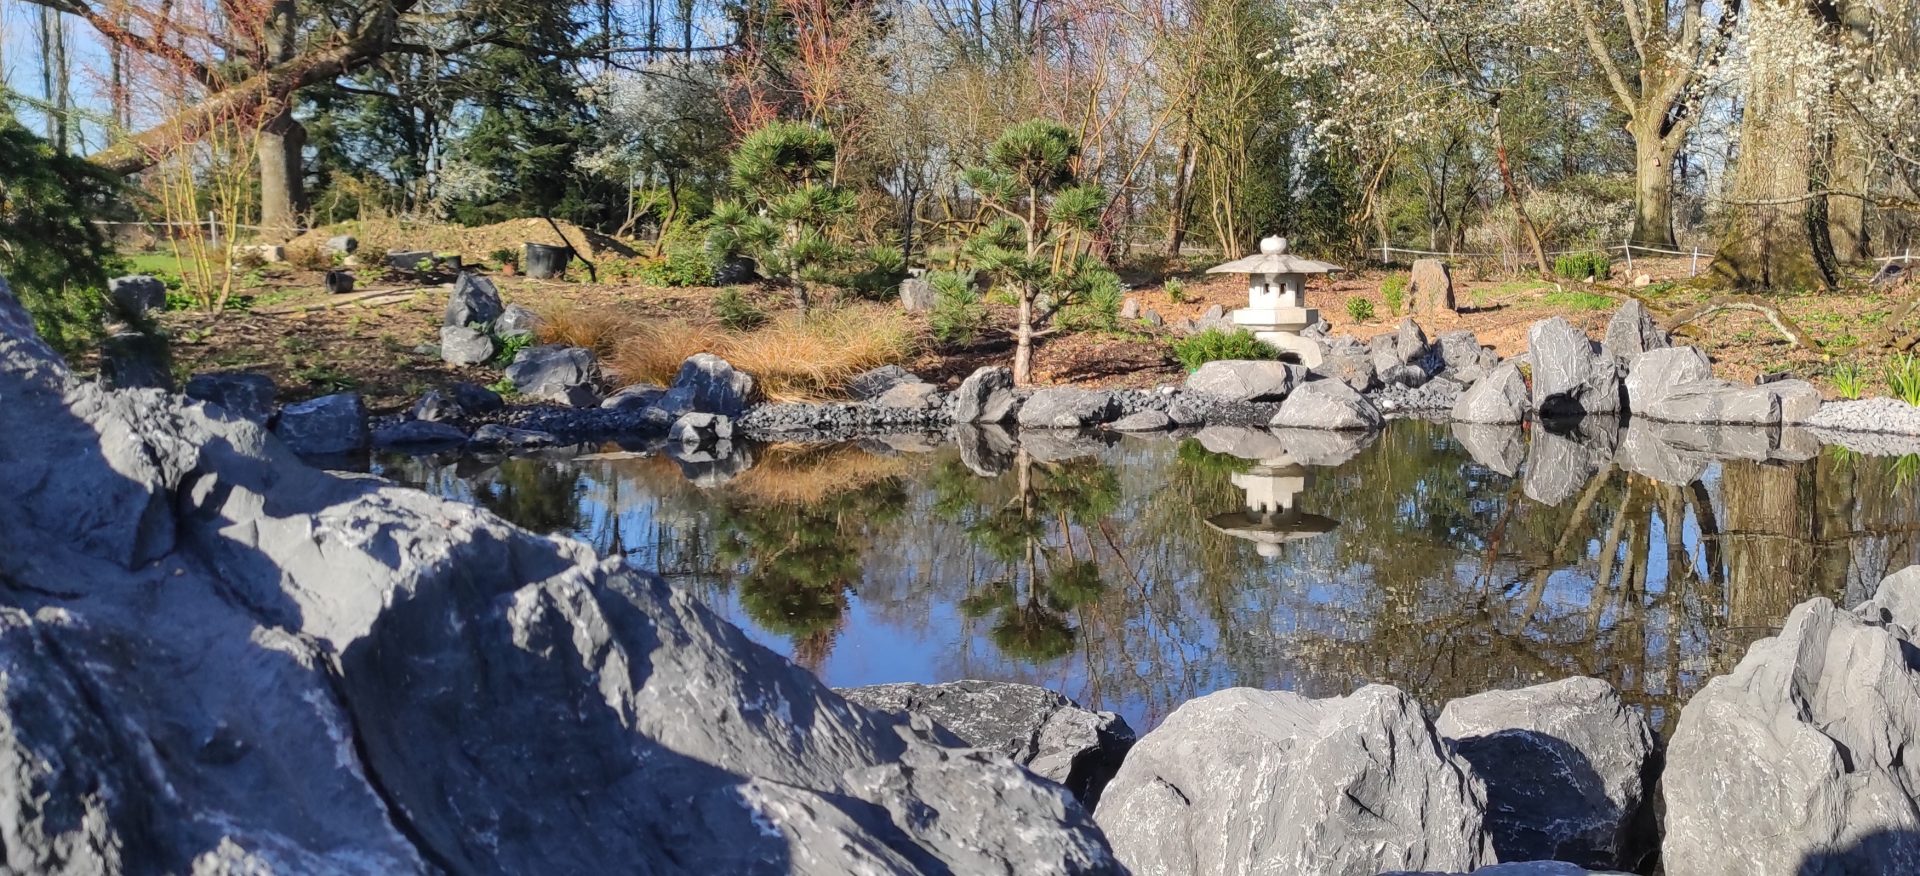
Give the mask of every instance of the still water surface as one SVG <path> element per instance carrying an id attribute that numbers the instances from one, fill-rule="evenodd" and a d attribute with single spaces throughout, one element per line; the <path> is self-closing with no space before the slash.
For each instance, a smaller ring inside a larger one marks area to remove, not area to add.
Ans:
<path id="1" fill-rule="evenodd" d="M 1868 457 L 1811 445 L 1783 454 L 1779 434 L 1715 439 L 1727 460 L 1635 433 L 1561 437 L 1534 429 L 1459 435 L 1446 425 L 1398 420 L 1378 437 L 1348 446 L 1252 432 L 1067 445 L 970 447 L 864 444 L 754 448 L 752 466 L 723 480 L 659 456 L 609 451 L 500 460 L 385 457 L 377 468 L 388 477 L 479 504 L 534 530 L 572 535 L 694 591 L 760 642 L 814 669 L 832 686 L 987 677 L 1049 686 L 1090 707 L 1115 710 L 1142 732 L 1187 699 L 1237 684 L 1336 695 L 1368 682 L 1394 683 L 1434 706 L 1453 696 L 1584 673 L 1610 680 L 1666 731 L 1679 704 L 1808 596 L 1861 599 L 1884 574 L 1920 560 L 1919 460 Z"/>

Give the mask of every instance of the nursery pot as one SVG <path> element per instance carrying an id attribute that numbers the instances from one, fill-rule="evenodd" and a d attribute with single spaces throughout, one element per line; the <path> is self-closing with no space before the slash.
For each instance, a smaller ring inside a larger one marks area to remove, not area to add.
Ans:
<path id="1" fill-rule="evenodd" d="M 524 265 L 527 276 L 537 279 L 550 279 L 559 277 L 563 274 L 571 256 L 571 249 L 567 247 L 527 242 L 524 246 Z"/>
<path id="2" fill-rule="evenodd" d="M 355 280 L 354 276 L 346 271 L 334 270 L 327 270 L 324 276 L 325 287 L 330 294 L 345 294 L 353 291 Z"/>

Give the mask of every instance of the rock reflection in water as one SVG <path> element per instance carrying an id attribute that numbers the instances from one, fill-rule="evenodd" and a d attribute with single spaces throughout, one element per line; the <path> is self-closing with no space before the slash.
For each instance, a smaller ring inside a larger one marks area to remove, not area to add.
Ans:
<path id="1" fill-rule="evenodd" d="M 1449 426 L 1402 420 L 1378 436 L 1210 428 L 1183 439 L 1055 435 L 1038 442 L 996 428 L 968 429 L 945 445 L 918 438 L 830 447 L 754 447 L 754 456 L 694 461 L 631 451 L 507 461 L 382 459 L 386 475 L 470 499 L 537 529 L 569 532 L 698 593 L 760 640 L 815 668 L 833 685 L 985 678 L 1040 683 L 1147 728 L 1184 700 L 1226 686 L 1284 687 L 1324 696 L 1376 681 L 1398 684 L 1428 701 L 1579 673 L 1608 679 L 1664 727 L 1674 706 L 1811 594 L 1855 603 L 1886 573 L 1920 559 L 1916 461 L 1869 457 L 1818 446 L 1801 431 L 1578 423 L 1570 428 Z M 1253 543 L 1220 515 L 1229 509 L 1269 533 Z M 1285 528 L 1326 530 L 1299 541 L 1282 538 Z"/>

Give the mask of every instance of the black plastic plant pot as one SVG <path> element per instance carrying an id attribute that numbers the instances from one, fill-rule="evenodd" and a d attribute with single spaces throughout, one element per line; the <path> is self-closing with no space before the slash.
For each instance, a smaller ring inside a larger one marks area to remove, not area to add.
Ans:
<path id="1" fill-rule="evenodd" d="M 355 279 L 353 275 L 345 271 L 330 270 L 325 272 L 324 279 L 326 290 L 332 294 L 345 294 L 354 291 Z"/>
<path id="2" fill-rule="evenodd" d="M 563 246 L 557 246 L 527 242 L 525 246 L 524 265 L 527 276 L 537 279 L 552 279 L 562 276 L 571 256 L 570 248 Z"/>

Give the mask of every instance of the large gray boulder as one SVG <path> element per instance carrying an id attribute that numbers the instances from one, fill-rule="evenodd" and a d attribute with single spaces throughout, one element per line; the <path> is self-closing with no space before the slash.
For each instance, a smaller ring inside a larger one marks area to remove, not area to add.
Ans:
<path id="1" fill-rule="evenodd" d="M 1655 324 L 1651 316 L 1638 299 L 1629 299 L 1610 320 L 1602 348 L 1623 364 L 1631 366 L 1638 356 L 1649 351 L 1671 347 L 1671 338 Z"/>
<path id="2" fill-rule="evenodd" d="M 1324 380 L 1310 381 L 1294 390 L 1271 418 L 1270 426 L 1342 430 L 1372 430 L 1380 428 L 1384 419 L 1374 405 L 1342 381 Z"/>
<path id="3" fill-rule="evenodd" d="M 755 393 L 756 383 L 752 376 L 737 369 L 720 357 L 709 353 L 698 353 L 685 360 L 668 390 L 658 403 L 658 407 L 673 417 L 690 412 L 712 413 L 736 418 L 745 412 Z"/>
<path id="4" fill-rule="evenodd" d="M 486 332 L 467 326 L 443 325 L 440 330 L 440 353 L 443 361 L 454 366 L 467 366 L 483 364 L 492 358 L 495 352 L 493 339 Z"/>
<path id="5" fill-rule="evenodd" d="M 502 313 L 493 323 L 491 327 L 494 335 L 503 340 L 519 337 L 531 337 L 541 321 L 536 313 L 520 304 L 511 304 L 506 306 Z"/>
<path id="6" fill-rule="evenodd" d="M 1590 339 L 1565 319 L 1557 316 L 1536 323 L 1529 329 L 1529 358 L 1532 382 L 1531 393 L 1533 409 L 1547 416 L 1577 416 L 1585 414 L 1618 412 L 1621 406 L 1621 376 L 1619 363 L 1612 357 L 1597 354 Z"/>
<path id="7" fill-rule="evenodd" d="M 1065 786 L 1091 811 L 1135 740 L 1135 733 L 1118 714 L 1085 710 L 1062 695 L 1045 688 L 1009 682 L 966 680 L 932 685 L 908 683 L 886 684 L 836 690 L 850 702 L 875 710 L 900 715 L 921 715 L 948 729 L 968 745 L 1000 752 L 1042 777 Z"/>
<path id="8" fill-rule="evenodd" d="M 368 449 L 371 440 L 365 404 L 358 393 L 346 392 L 285 405 L 281 410 L 272 430 L 288 448 L 301 455 L 322 457 L 356 453 Z"/>
<path id="9" fill-rule="evenodd" d="M 1777 636 L 1757 641 L 1730 674 L 1711 679 L 1682 709 L 1669 744 L 1662 781 L 1665 806 L 1664 868 L 1672 874 L 1920 873 L 1920 759 L 1913 756 L 1920 739 L 1920 671 L 1913 631 L 1920 628 L 1920 576 L 1909 570 L 1883 581 L 1876 598 L 1849 613 L 1823 597 L 1806 601 L 1791 611 Z"/>
<path id="10" fill-rule="evenodd" d="M 109 279 L 107 286 L 108 298 L 121 316 L 131 319 L 152 311 L 162 311 L 166 309 L 166 287 L 163 282 L 149 275 L 129 275 Z"/>
<path id="11" fill-rule="evenodd" d="M 113 392 L 73 378 L 38 338 L 10 295 L 0 294 L 0 426 L 0 477 L 30 487 L 0 506 L 9 549 L 0 553 L 0 662 L 7 680 L 0 693 L 0 829 L 9 873 L 579 873 L 1118 872 L 1105 842 L 1072 796 L 995 753 L 966 749 L 930 724 L 889 719 L 849 706 L 807 672 L 752 642 L 694 598 L 577 542 L 528 534 L 473 504 L 442 500 L 371 477 L 335 477 L 304 466 L 255 424 L 209 417 L 198 406 L 158 391 Z"/>
<path id="12" fill-rule="evenodd" d="M 1492 348 L 1482 345 L 1471 330 L 1457 330 L 1442 334 L 1434 341 L 1444 373 L 1468 383 L 1473 382 L 1499 364 L 1499 357 Z"/>
<path id="13" fill-rule="evenodd" d="M 1312 368 L 1312 373 L 1321 377 L 1340 381 L 1358 392 L 1365 392 L 1380 385 L 1371 356 L 1365 351 L 1339 350 L 1324 353 L 1320 364 Z"/>
<path id="14" fill-rule="evenodd" d="M 505 312 L 498 290 L 490 279 L 475 274 L 462 272 L 458 277 L 450 294 L 443 320 L 445 326 L 470 326 L 489 327 Z"/>
<path id="15" fill-rule="evenodd" d="M 1018 410 L 1017 421 L 1024 428 L 1080 428 L 1107 423 L 1118 417 L 1120 409 L 1111 393 L 1068 387 L 1052 387 L 1035 391 Z"/>
<path id="16" fill-rule="evenodd" d="M 1541 504 L 1558 505 L 1579 493 L 1604 466 L 1611 465 L 1614 451 L 1617 445 L 1611 424 L 1601 424 L 1589 420 L 1581 425 L 1593 424 L 1591 429 L 1585 428 L 1564 434 L 1544 428 L 1533 429 L 1522 486 L 1523 494 Z"/>
<path id="17" fill-rule="evenodd" d="M 1711 364 L 1705 352 L 1694 346 L 1670 346 L 1638 354 L 1630 360 L 1630 369 L 1624 384 L 1630 409 L 1637 413 L 1647 410 L 1679 388 L 1713 380 Z"/>
<path id="18" fill-rule="evenodd" d="M 1675 387 L 1650 404 L 1635 409 L 1635 413 L 1646 418 L 1665 422 L 1764 425 L 1776 425 L 1782 420 L 1780 397 L 1763 386 L 1745 386 L 1717 380 L 1707 380 Z"/>
<path id="19" fill-rule="evenodd" d="M 1453 283 L 1446 263 L 1438 259 L 1416 259 L 1411 267 L 1408 295 L 1408 306 L 1418 313 L 1432 314 L 1442 312 L 1452 313 L 1456 309 Z"/>
<path id="20" fill-rule="evenodd" d="M 505 369 L 505 376 L 519 394 L 528 398 L 573 407 L 593 407 L 600 402 L 594 382 L 598 372 L 597 362 L 592 352 L 584 348 L 558 345 L 545 345 L 521 349 L 516 355 L 513 363 Z"/>
<path id="21" fill-rule="evenodd" d="M 187 397 L 216 406 L 227 415 L 265 426 L 274 416 L 277 389 L 270 375 L 249 372 L 214 372 L 195 375 L 187 381 L 182 391 Z"/>
<path id="22" fill-rule="evenodd" d="M 1246 873 L 1370 876 L 1389 870 L 1468 870 L 1497 860 L 1483 822 L 1485 791 L 1479 779 L 1447 751 L 1413 699 L 1395 688 L 1373 685 L 1348 696 L 1314 700 L 1293 693 L 1234 688 L 1187 701 L 1135 745 L 1104 794 L 1096 816 L 1121 861 L 1137 876 Z"/>
<path id="23" fill-rule="evenodd" d="M 984 366 L 977 369 L 962 382 L 952 397 L 952 418 L 955 423 L 999 424 L 1013 419 L 1019 402 L 1013 390 L 1013 378 L 1010 369 L 994 366 Z"/>
<path id="24" fill-rule="evenodd" d="M 1517 366 L 1510 362 L 1498 366 L 1462 393 L 1451 412 L 1452 419 L 1462 423 L 1503 424 L 1518 423 L 1525 420 L 1531 401 L 1528 388 Z"/>
<path id="25" fill-rule="evenodd" d="M 1246 402 L 1282 400 L 1297 386 L 1306 380 L 1308 370 L 1300 365 L 1276 361 L 1242 360 L 1221 360 L 1205 363 L 1187 377 L 1183 387 L 1188 391 L 1205 393 L 1216 397 Z"/>
<path id="26" fill-rule="evenodd" d="M 855 400 L 864 401 L 875 400 L 890 390 L 902 384 L 923 383 L 922 379 L 905 368 L 896 364 L 889 364 L 865 371 L 847 380 L 846 389 L 849 396 Z"/>
<path id="27" fill-rule="evenodd" d="M 1654 755 L 1654 736 L 1644 717 L 1626 704 L 1612 686 L 1598 679 L 1576 677 L 1516 690 L 1492 691 L 1449 701 L 1434 726 L 1487 785 L 1487 826 L 1499 857 L 1506 861 L 1559 860 L 1593 868 L 1634 869 L 1654 844 L 1648 795 Z"/>

